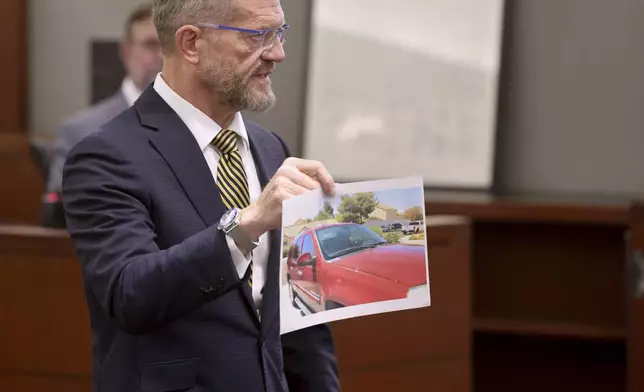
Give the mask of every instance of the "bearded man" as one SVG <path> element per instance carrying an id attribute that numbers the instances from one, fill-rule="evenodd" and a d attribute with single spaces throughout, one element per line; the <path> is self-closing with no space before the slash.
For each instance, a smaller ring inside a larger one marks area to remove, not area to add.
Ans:
<path id="1" fill-rule="evenodd" d="M 340 391 L 332 337 L 328 326 L 320 325 L 280 336 L 279 275 L 282 201 L 320 187 L 328 194 L 334 194 L 334 180 L 321 163 L 292 157 L 280 136 L 242 118 L 240 110 L 268 111 L 275 103 L 269 75 L 285 59 L 284 42 L 288 29 L 279 0 L 154 0 L 153 18 L 164 56 L 164 67 L 134 105 L 73 147 L 64 165 L 62 198 L 68 229 L 81 263 L 93 337 L 93 390 L 121 392 L 203 391 L 252 392 Z"/>

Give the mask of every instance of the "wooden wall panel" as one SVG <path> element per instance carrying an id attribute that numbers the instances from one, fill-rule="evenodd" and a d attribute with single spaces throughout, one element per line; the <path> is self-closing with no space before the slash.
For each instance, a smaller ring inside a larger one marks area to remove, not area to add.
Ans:
<path id="1" fill-rule="evenodd" d="M 629 304 L 625 294 L 624 280 L 629 274 L 625 269 L 625 233 L 628 227 L 628 202 L 616 199 L 576 200 L 563 197 L 533 196 L 493 196 L 473 193 L 459 195 L 430 192 L 425 210 L 429 214 L 464 214 L 473 221 L 473 268 L 473 387 L 476 392 L 604 391 L 625 392 L 629 364 L 632 386 L 639 382 L 644 355 L 633 350 L 632 344 L 640 338 L 643 323 L 632 325 L 642 310 L 634 311 L 630 321 L 625 317 Z M 639 357 L 641 362 L 627 358 L 627 334 L 631 340 L 628 349 L 632 358 Z M 640 388 L 630 388 L 629 392 L 644 391 Z"/>
<path id="2" fill-rule="evenodd" d="M 603 392 L 626 392 L 626 342 L 579 339 L 560 339 L 551 337 L 503 334 L 476 333 L 474 339 L 474 373 L 475 385 L 474 392 Z M 643 391 L 639 389 L 628 392 Z"/>
<path id="3" fill-rule="evenodd" d="M 7 392 L 92 392 L 91 377 L 69 377 L 53 378 L 49 376 L 41 376 L 30 374 L 24 374 L 20 375 L 12 374 L 4 374 L 0 373 L 0 391 Z"/>
<path id="4" fill-rule="evenodd" d="M 40 225 L 42 208 L 41 202 L 44 191 L 44 182 L 42 176 L 31 157 L 29 150 L 30 146 L 27 134 L 13 133 L 0 133 L 0 178 L 4 179 L 0 183 L 0 223 Z"/>
<path id="5" fill-rule="evenodd" d="M 471 392 L 471 382 L 469 373 L 461 373 L 470 367 L 469 360 L 446 358 L 439 361 L 434 361 L 430 363 L 423 361 L 401 363 L 397 366 L 392 365 L 379 369 L 356 371 L 342 375 L 342 391 L 367 391 L 371 392 L 376 391 L 433 392 Z"/>
<path id="6" fill-rule="evenodd" d="M 551 334 L 565 336 L 584 336 L 592 338 L 625 339 L 624 266 L 624 229 L 616 226 L 544 223 L 477 222 L 475 226 L 475 264 L 473 270 L 475 284 L 474 295 L 474 313 L 476 330 L 512 329 L 518 332 Z"/>
<path id="7" fill-rule="evenodd" d="M 627 292 L 628 310 L 628 382 L 629 392 L 637 392 L 644 391 L 644 350 L 644 201 L 638 201 L 632 205 L 630 221 L 630 230 L 628 238 L 628 288 Z"/>
<path id="8" fill-rule="evenodd" d="M 29 227 L 0 227 L 0 311 L 3 321 L 0 331 L 0 391 L 80 391 L 89 384 L 91 371 L 91 335 L 79 264 L 76 260 L 71 242 L 64 232 Z"/>
<path id="9" fill-rule="evenodd" d="M 0 0 L 0 52 L 4 58 L 0 62 L 0 177 L 2 181 L 0 188 L 0 223 L 41 224 L 41 199 L 44 189 L 44 178 L 32 159 L 28 131 L 27 115 L 28 99 L 28 35 L 27 0 Z"/>
<path id="10" fill-rule="evenodd" d="M 0 63 L 0 113 L 0 133 L 26 133 L 27 127 L 27 76 L 28 68 L 27 64 L 28 44 L 27 35 L 28 31 L 27 20 L 27 0 L 1 0 L 0 5 L 0 51 L 4 57 Z"/>
<path id="11" fill-rule="evenodd" d="M 629 327 L 628 346 L 627 358 L 628 358 L 627 374 L 628 380 L 628 392 L 639 392 L 644 391 L 644 373 L 642 370 L 644 366 L 644 299 L 633 300 L 630 310 L 631 316 Z"/>

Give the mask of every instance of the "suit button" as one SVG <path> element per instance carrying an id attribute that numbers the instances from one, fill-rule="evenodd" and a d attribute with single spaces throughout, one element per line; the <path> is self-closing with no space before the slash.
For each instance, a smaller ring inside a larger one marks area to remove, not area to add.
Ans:
<path id="1" fill-rule="evenodd" d="M 210 285 L 209 285 L 201 288 L 201 291 L 206 294 L 208 294 L 214 291 L 213 287 Z"/>

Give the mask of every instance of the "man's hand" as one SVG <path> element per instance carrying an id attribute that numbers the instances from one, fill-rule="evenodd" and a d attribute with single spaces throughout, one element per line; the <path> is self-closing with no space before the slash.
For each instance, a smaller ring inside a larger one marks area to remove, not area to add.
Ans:
<path id="1" fill-rule="evenodd" d="M 264 232 L 281 227 L 282 207 L 282 202 L 287 199 L 321 187 L 326 195 L 334 195 L 335 191 L 334 181 L 325 167 L 318 161 L 300 159 L 291 157 L 285 160 L 267 185 L 257 201 L 242 211 L 240 225 L 253 238 L 258 238 Z"/>

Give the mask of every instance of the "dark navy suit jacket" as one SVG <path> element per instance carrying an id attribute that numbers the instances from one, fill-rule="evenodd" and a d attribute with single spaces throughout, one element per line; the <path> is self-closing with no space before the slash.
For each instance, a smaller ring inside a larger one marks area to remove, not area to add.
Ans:
<path id="1" fill-rule="evenodd" d="M 225 209 L 220 199 L 217 186 L 194 137 L 177 115 L 150 86 L 135 104 L 104 126 L 102 130 L 85 138 L 72 149 L 64 167 L 62 194 L 68 229 L 81 262 L 93 337 L 93 390 L 103 392 L 224 391 L 228 392 L 283 391 L 340 391 L 331 332 L 325 324 L 280 336 L 278 280 L 280 256 L 280 232 L 272 232 L 260 323 L 247 284 L 238 277 L 224 236 L 216 226 Z M 275 134 L 246 121 L 252 152 L 263 188 L 289 154 L 284 142 Z"/>

